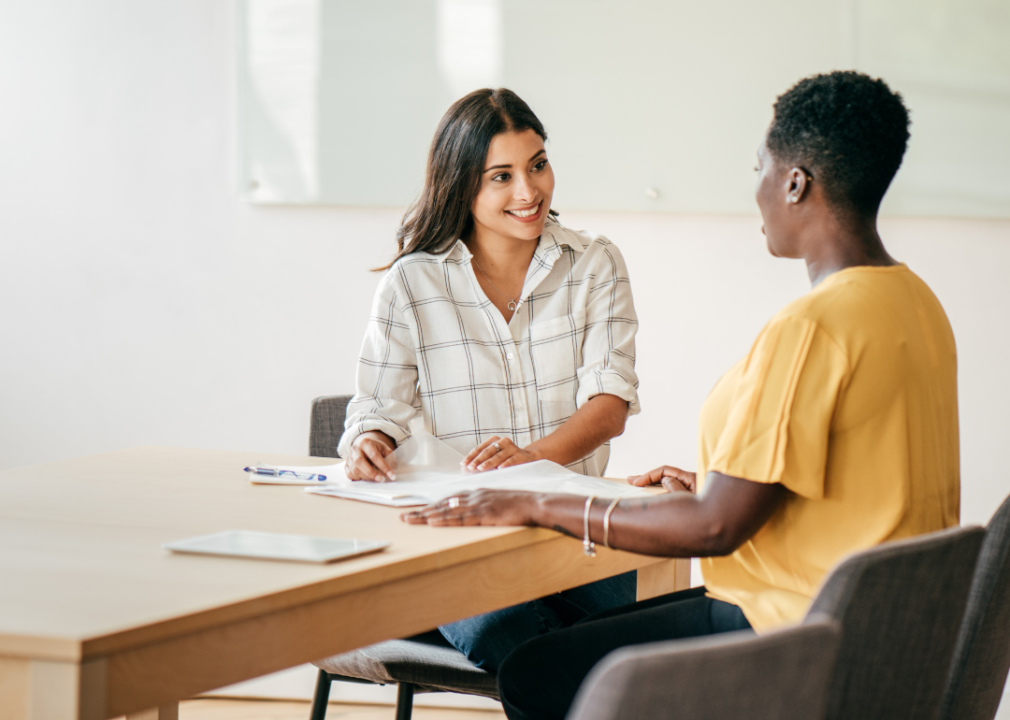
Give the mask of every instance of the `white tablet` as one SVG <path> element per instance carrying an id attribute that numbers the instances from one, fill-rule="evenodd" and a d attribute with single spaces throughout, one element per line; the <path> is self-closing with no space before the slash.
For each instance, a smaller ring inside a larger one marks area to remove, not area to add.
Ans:
<path id="1" fill-rule="evenodd" d="M 162 547 L 174 552 L 318 563 L 326 563 L 380 551 L 389 546 L 389 542 L 369 540 L 328 538 L 250 531 L 234 530 L 165 543 Z"/>

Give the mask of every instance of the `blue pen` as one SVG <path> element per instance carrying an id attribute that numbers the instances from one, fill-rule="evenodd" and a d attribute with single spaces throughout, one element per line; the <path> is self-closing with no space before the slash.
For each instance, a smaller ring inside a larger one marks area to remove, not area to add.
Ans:
<path id="1" fill-rule="evenodd" d="M 288 470 L 280 470 L 272 468 L 258 467 L 245 467 L 245 472 L 266 476 L 282 478 L 289 478 L 310 481 L 317 481 L 321 482 L 326 481 L 327 477 L 321 474 L 314 474 L 304 473 Z"/>

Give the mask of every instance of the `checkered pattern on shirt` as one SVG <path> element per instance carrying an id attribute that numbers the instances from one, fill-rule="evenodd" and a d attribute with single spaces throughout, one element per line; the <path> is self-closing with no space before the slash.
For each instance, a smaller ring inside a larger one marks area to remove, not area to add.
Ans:
<path id="1" fill-rule="evenodd" d="M 414 253 L 398 260 L 383 277 L 377 291 L 361 351 L 355 389 L 339 451 L 346 458 L 352 440 L 364 431 L 381 430 L 399 443 L 409 436 L 408 423 L 419 412 L 428 430 L 463 454 L 493 435 L 508 437 L 523 447 L 553 432 L 594 395 L 608 393 L 629 401 L 631 414 L 638 413 L 637 376 L 634 369 L 637 322 L 626 266 L 618 249 L 604 237 L 571 231 L 552 220 L 547 223 L 527 273 L 519 304 L 509 324 L 485 295 L 476 278 L 469 251 L 461 240 L 443 254 Z M 609 456 L 609 442 L 568 467 L 588 475 L 603 475 Z"/>

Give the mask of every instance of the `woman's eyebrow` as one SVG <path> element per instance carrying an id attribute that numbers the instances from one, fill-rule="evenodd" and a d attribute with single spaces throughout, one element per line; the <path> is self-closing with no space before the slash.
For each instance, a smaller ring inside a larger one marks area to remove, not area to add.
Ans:
<path id="1" fill-rule="evenodd" d="M 505 169 L 513 167 L 511 164 L 501 164 L 499 165 L 491 166 L 485 169 L 483 172 L 488 172 L 492 170 L 501 169 Z M 547 154 L 545 149 L 539 149 L 530 159 L 530 163 L 538 157 L 538 156 Z"/>

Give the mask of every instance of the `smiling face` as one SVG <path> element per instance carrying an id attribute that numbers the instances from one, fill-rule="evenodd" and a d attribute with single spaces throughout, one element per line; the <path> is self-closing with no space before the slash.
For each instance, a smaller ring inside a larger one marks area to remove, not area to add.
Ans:
<path id="1" fill-rule="evenodd" d="M 548 161 L 543 140 L 537 132 L 531 129 L 519 133 L 509 132 L 498 134 L 491 141 L 482 173 L 480 189 L 471 208 L 474 225 L 474 232 L 477 237 L 527 241 L 536 241 L 542 233 L 550 208 L 555 182 L 553 172 Z"/>

